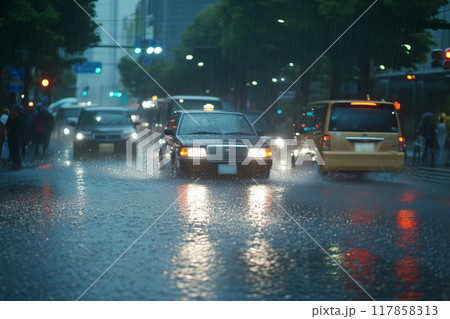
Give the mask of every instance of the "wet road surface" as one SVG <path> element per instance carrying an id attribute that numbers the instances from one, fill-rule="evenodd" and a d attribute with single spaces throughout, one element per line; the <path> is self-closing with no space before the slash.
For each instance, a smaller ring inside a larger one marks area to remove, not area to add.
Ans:
<path id="1" fill-rule="evenodd" d="M 98 158 L 73 162 L 71 148 L 55 143 L 49 156 L 30 156 L 24 162 L 26 168 L 15 172 L 2 171 L 0 191 L 0 300 L 373 300 L 448 300 L 450 296 L 450 209 L 449 184 L 422 181 L 407 173 L 395 177 L 381 174 L 369 174 L 361 178 L 350 175 L 319 176 L 309 168 L 283 170 L 277 163 L 269 180 L 233 180 L 181 179 L 161 174 L 149 175 L 126 166 L 124 158 Z"/>

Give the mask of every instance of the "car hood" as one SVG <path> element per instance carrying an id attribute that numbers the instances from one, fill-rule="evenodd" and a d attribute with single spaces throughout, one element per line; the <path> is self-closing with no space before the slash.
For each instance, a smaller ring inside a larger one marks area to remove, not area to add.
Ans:
<path id="1" fill-rule="evenodd" d="M 257 144 L 260 139 L 260 136 L 224 135 L 180 135 L 176 137 L 183 146 L 193 146 L 195 141 L 195 146 L 205 146 L 213 144 L 220 144 L 219 140 L 222 141 L 222 144 L 225 145 L 229 144 L 230 140 L 234 140 L 238 144 L 245 144 L 243 140 L 247 141 L 253 145 Z"/>
<path id="2" fill-rule="evenodd" d="M 132 126 L 125 126 L 122 125 L 118 126 L 83 126 L 77 127 L 77 131 L 85 131 L 100 132 L 104 133 L 105 132 L 135 132 L 135 128 Z"/>

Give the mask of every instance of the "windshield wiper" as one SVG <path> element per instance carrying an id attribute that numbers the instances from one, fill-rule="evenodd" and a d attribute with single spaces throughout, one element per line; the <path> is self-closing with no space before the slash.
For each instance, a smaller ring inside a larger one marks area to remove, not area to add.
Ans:
<path id="1" fill-rule="evenodd" d="M 223 133 L 223 135 L 248 135 L 255 136 L 255 134 L 248 132 L 225 132 L 227 133 Z"/>
<path id="2" fill-rule="evenodd" d="M 221 134 L 220 132 L 216 132 L 204 131 L 198 131 L 196 132 L 192 132 L 184 134 L 179 134 L 182 135 L 202 135 L 217 134 Z"/>

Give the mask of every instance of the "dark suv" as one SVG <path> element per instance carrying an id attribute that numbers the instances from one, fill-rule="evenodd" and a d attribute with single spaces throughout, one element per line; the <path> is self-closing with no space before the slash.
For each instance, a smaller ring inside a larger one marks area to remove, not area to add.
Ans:
<path id="1" fill-rule="evenodd" d="M 73 148 L 74 157 L 77 158 L 83 153 L 90 152 L 104 152 L 109 153 L 120 152 L 124 153 L 126 150 L 126 141 L 136 137 L 136 130 L 133 124 L 127 109 L 118 107 L 95 107 L 83 109 L 80 113 L 74 135 Z"/>

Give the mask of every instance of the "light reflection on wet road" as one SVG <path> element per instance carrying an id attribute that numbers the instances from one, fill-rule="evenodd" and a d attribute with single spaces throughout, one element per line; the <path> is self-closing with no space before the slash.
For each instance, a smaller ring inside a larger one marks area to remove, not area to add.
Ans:
<path id="1" fill-rule="evenodd" d="M 449 187 L 419 182 L 408 176 L 393 178 L 375 174 L 361 179 L 350 176 L 332 176 L 324 179 L 305 169 L 295 171 L 275 169 L 268 181 L 236 180 L 201 180 L 178 179 L 160 174 L 149 176 L 126 166 L 124 159 L 101 158 L 90 161 L 72 162 L 70 151 L 64 150 L 39 161 L 33 158 L 28 162 L 32 167 L 16 172 L 3 172 L 0 199 L 0 262 L 0 299 L 5 300 L 75 300 L 176 200 L 175 204 L 80 300 L 370 300 L 369 296 L 361 289 L 279 208 L 278 203 L 322 245 L 333 258 L 376 300 L 448 300 L 450 296 Z"/>

